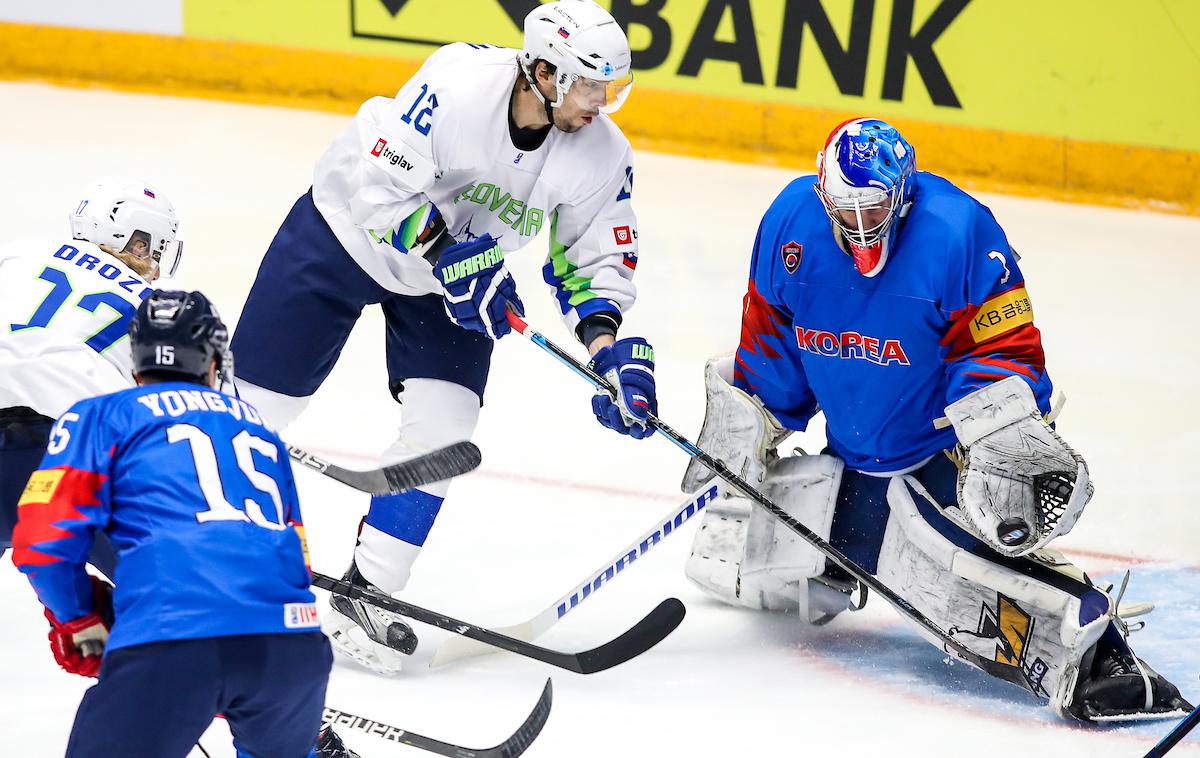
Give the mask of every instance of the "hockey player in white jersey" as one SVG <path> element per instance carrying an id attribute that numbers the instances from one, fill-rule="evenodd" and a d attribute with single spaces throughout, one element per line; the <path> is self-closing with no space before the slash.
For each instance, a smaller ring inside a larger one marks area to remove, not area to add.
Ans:
<path id="1" fill-rule="evenodd" d="M 494 341 L 511 331 L 504 312 L 524 309 L 502 258 L 547 230 L 550 248 L 543 271 L 566 325 L 592 353 L 594 367 L 618 386 L 617 401 L 597 395 L 592 406 L 601 424 L 637 438 L 649 436 L 644 414 L 656 409 L 652 352 L 644 338 L 615 338 L 624 314 L 636 299 L 632 277 L 637 260 L 637 221 L 632 208 L 633 166 L 630 144 L 608 116 L 624 103 L 633 81 L 627 37 L 608 12 L 589 0 L 565 0 L 536 7 L 525 20 L 523 50 L 455 43 L 436 51 L 395 97 L 372 97 L 316 164 L 312 189 L 298 200 L 278 232 L 263 261 L 234 335 L 239 391 L 279 429 L 297 417 L 330 371 L 363 306 L 379 303 L 387 321 L 387 362 L 391 392 L 403 406 L 400 438 L 383 456 L 390 463 L 472 435 L 478 419 Z M 448 482 L 397 495 L 372 498 L 347 579 L 393 594 L 402 589 L 447 493 Z M 335 596 L 328 630 L 336 648 L 378 672 L 393 673 L 417 642 L 408 625 L 365 604 Z"/>
<path id="2" fill-rule="evenodd" d="M 127 334 L 129 322 L 159 276 L 172 276 L 178 265 L 182 249 L 175 210 L 167 198 L 143 182 L 116 178 L 101 180 L 89 186 L 69 219 L 71 237 L 18 240 L 0 246 L 0 555 L 10 546 L 21 491 L 44 455 L 53 420 L 78 401 L 133 386 L 132 363 Z M 111 577 L 115 559 L 106 540 L 98 540 L 91 562 Z"/>

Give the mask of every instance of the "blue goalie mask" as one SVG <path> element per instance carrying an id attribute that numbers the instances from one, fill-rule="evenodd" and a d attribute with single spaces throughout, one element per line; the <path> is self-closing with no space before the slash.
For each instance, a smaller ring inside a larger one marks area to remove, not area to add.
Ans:
<path id="1" fill-rule="evenodd" d="M 815 189 L 832 221 L 840 244 L 853 257 L 856 268 L 863 276 L 872 277 L 882 271 L 901 225 L 901 220 L 910 210 L 915 188 L 915 151 L 894 127 L 880 120 L 859 118 L 844 122 L 834 129 L 817 157 L 818 179 Z"/>

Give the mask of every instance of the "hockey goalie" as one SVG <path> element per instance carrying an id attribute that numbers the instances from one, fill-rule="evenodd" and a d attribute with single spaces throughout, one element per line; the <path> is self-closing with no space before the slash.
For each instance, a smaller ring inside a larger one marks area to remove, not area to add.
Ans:
<path id="1" fill-rule="evenodd" d="M 738 347 L 734 356 L 710 360 L 705 371 L 707 409 L 699 445 L 889 588 L 978 657 L 984 670 L 1042 696 L 1061 717 L 1091 721 L 1171 715 L 1191 709 L 1175 687 L 1132 652 L 1118 607 L 1120 592 L 1096 584 L 1047 545 L 1075 525 L 1093 493 L 1087 464 L 1050 423 L 1051 382 L 1018 258 L 990 210 L 942 177 L 916 170 L 915 150 L 893 127 L 876 119 L 855 119 L 837 126 L 818 155 L 818 175 L 798 178 L 783 190 L 762 218 L 754 246 Z M 687 576 L 709 594 L 735 606 L 796 612 L 805 623 L 823 624 L 861 599 L 854 578 L 745 498 L 728 493 L 706 513 L 686 566 Z M 820 455 L 779 455 L 778 446 L 791 431 L 803 430 L 817 412 L 824 413 L 828 445 Z M 685 492 L 713 479 L 714 473 L 694 460 L 684 475 Z"/>

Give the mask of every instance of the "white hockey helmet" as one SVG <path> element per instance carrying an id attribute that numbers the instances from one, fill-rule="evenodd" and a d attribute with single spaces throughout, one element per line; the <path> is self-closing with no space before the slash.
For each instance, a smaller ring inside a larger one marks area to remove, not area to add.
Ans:
<path id="1" fill-rule="evenodd" d="M 633 82 L 630 45 L 624 32 L 609 12 L 591 0 L 560 0 L 536 7 L 524 20 L 524 41 L 520 59 L 523 70 L 538 97 L 545 102 L 533 79 L 533 69 L 536 59 L 544 60 L 556 68 L 557 100 L 547 103 L 552 107 L 560 107 L 572 86 L 581 81 L 589 88 L 605 94 L 599 110 L 605 113 L 615 113 L 627 99 Z"/>
<path id="2" fill-rule="evenodd" d="M 182 254 L 182 242 L 176 238 L 179 223 L 173 205 L 163 194 L 139 181 L 119 178 L 106 178 L 93 183 L 84 191 L 83 198 L 69 218 L 72 238 L 104 246 L 117 253 L 127 252 L 127 246 L 140 237 L 146 244 L 151 259 L 142 273 L 152 280 L 156 274 L 169 278 L 176 273 Z"/>

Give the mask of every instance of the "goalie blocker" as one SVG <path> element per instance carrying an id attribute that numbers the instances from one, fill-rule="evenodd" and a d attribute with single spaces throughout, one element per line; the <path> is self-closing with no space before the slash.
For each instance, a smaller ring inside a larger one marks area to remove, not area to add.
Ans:
<path id="1" fill-rule="evenodd" d="M 959 642 L 989 662 L 984 671 L 1042 696 L 1062 718 L 1100 720 L 1180 713 L 1191 707 L 1171 684 L 1133 654 L 1126 640 L 1128 628 L 1117 613 L 1119 600 L 1044 544 L 1073 526 L 1091 494 L 1085 463 L 1042 420 L 1023 381 L 1014 378 L 986 387 L 946 409 L 963 444 L 908 471 L 882 476 L 849 469 L 833 455 L 778 456 L 775 448 L 787 434 L 759 401 L 730 385 L 731 360 L 711 359 L 706 366 L 707 412 L 697 444 L 759 486 L 764 495 L 894 590 Z M 803 622 L 821 624 L 866 600 L 855 596 L 855 583 L 824 556 L 745 499 L 725 492 L 707 509 L 685 570 L 691 581 L 726 603 L 761 610 L 796 611 Z M 683 489 L 688 492 L 712 478 L 712 472 L 693 460 L 684 476 Z M 1019 544 L 1006 544 L 1000 525 L 1020 520 L 1027 528 Z M 1012 454 L 1025 443 L 1040 454 L 1017 465 Z"/>

